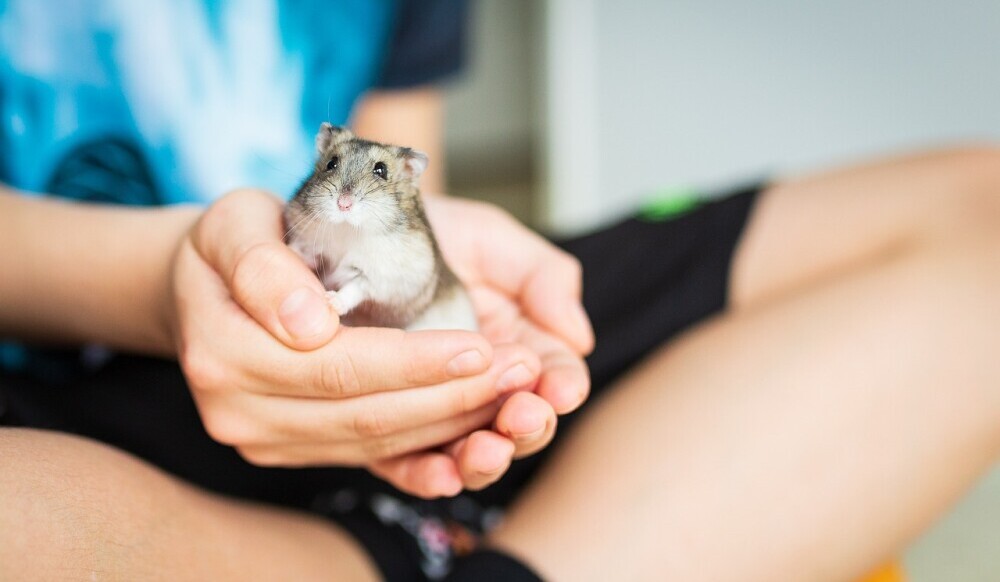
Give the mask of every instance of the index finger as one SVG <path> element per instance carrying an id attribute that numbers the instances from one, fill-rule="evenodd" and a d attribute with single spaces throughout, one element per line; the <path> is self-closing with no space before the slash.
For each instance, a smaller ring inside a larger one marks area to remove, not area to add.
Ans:
<path id="1" fill-rule="evenodd" d="M 329 344 L 313 352 L 284 352 L 285 365 L 292 375 L 282 375 L 286 382 L 293 378 L 292 389 L 299 395 L 323 398 L 346 398 L 381 391 L 433 386 L 454 379 L 476 375 L 486 371 L 493 359 L 493 347 L 479 334 L 459 330 L 409 331 L 391 328 L 348 327 L 343 325 Z M 535 356 L 523 349 L 518 362 Z"/>

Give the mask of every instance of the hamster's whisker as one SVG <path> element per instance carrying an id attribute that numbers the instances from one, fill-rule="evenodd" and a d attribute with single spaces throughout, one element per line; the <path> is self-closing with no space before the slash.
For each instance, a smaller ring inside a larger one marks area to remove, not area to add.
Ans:
<path id="1" fill-rule="evenodd" d="M 386 230 L 391 230 L 389 226 L 381 216 L 378 212 L 373 212 L 372 211 L 371 216 L 375 217 L 383 226 Z"/>
<path id="2" fill-rule="evenodd" d="M 286 234 L 285 238 L 289 238 L 294 234 L 300 230 L 305 230 L 313 226 L 316 222 L 316 221 L 321 219 L 321 213 L 317 210 L 310 210 L 303 219 L 302 219 L 292 228 Z"/>
<path id="3" fill-rule="evenodd" d="M 319 261 L 318 268 L 320 279 L 325 288 L 326 285 L 326 278 L 332 275 L 337 265 L 331 265 L 325 258 Z M 325 241 L 330 231 L 336 228 L 333 222 L 326 220 L 322 220 L 318 229 L 316 229 L 319 235 L 320 241 Z M 321 242 L 322 243 L 325 247 L 326 242 Z"/>
<path id="4" fill-rule="evenodd" d="M 320 221 L 320 227 L 313 229 L 314 233 L 313 242 L 310 248 L 314 251 L 318 248 L 317 244 L 320 238 L 319 235 L 320 231 L 323 231 L 325 237 L 325 232 L 329 225 L 329 221 Z M 326 276 L 325 277 L 326 261 L 322 260 L 318 262 L 317 269 L 317 273 L 319 276 L 321 283 L 326 286 L 325 282 Z M 318 211 L 316 215 L 320 215 Z"/>
<path id="5" fill-rule="evenodd" d="M 377 185 L 359 194 L 355 195 L 358 201 L 364 200 L 373 192 L 378 189 Z"/>
<path id="6" fill-rule="evenodd" d="M 303 226 L 306 221 L 314 218 L 319 212 L 315 210 L 309 210 L 293 224 L 289 226 L 281 240 L 287 244 L 289 238 L 299 227 Z"/>
<path id="7" fill-rule="evenodd" d="M 389 224 L 385 221 L 376 207 L 371 214 L 379 220 L 387 231 L 391 231 L 392 229 Z M 392 205 L 389 201 L 380 201 L 373 206 L 381 206 L 388 209 L 391 209 Z"/>

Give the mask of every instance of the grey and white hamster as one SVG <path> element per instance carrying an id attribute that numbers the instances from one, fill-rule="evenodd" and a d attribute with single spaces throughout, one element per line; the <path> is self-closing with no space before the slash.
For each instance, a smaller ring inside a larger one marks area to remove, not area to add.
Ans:
<path id="1" fill-rule="evenodd" d="M 322 279 L 330 301 L 346 325 L 392 327 L 407 329 L 477 329 L 477 320 L 465 288 L 445 262 L 425 214 L 417 182 L 428 163 L 427 156 L 412 149 L 373 142 L 356 137 L 350 130 L 323 123 L 316 138 L 318 157 L 314 170 L 286 206 L 284 214 L 289 244 Z"/>

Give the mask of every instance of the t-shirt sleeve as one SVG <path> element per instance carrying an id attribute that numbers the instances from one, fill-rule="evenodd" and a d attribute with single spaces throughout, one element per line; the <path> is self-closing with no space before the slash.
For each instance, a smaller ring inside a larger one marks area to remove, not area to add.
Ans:
<path id="1" fill-rule="evenodd" d="M 461 71 L 465 63 L 466 41 L 469 8 L 467 0 L 400 0 L 396 24 L 376 87 L 386 89 L 402 89 L 440 81 Z"/>

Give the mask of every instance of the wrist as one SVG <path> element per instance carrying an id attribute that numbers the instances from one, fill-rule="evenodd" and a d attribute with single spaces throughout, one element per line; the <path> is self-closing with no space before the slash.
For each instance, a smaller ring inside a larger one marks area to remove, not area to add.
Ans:
<path id="1" fill-rule="evenodd" d="M 162 210 L 161 218 L 163 231 L 166 235 L 161 254 L 161 259 L 155 262 L 160 266 L 152 279 L 157 282 L 152 287 L 152 303 L 150 329 L 151 348 L 156 354 L 171 357 L 176 356 L 177 336 L 177 298 L 174 282 L 178 253 L 189 238 L 192 230 L 203 212 L 204 208 L 193 206 L 178 206 Z"/>

